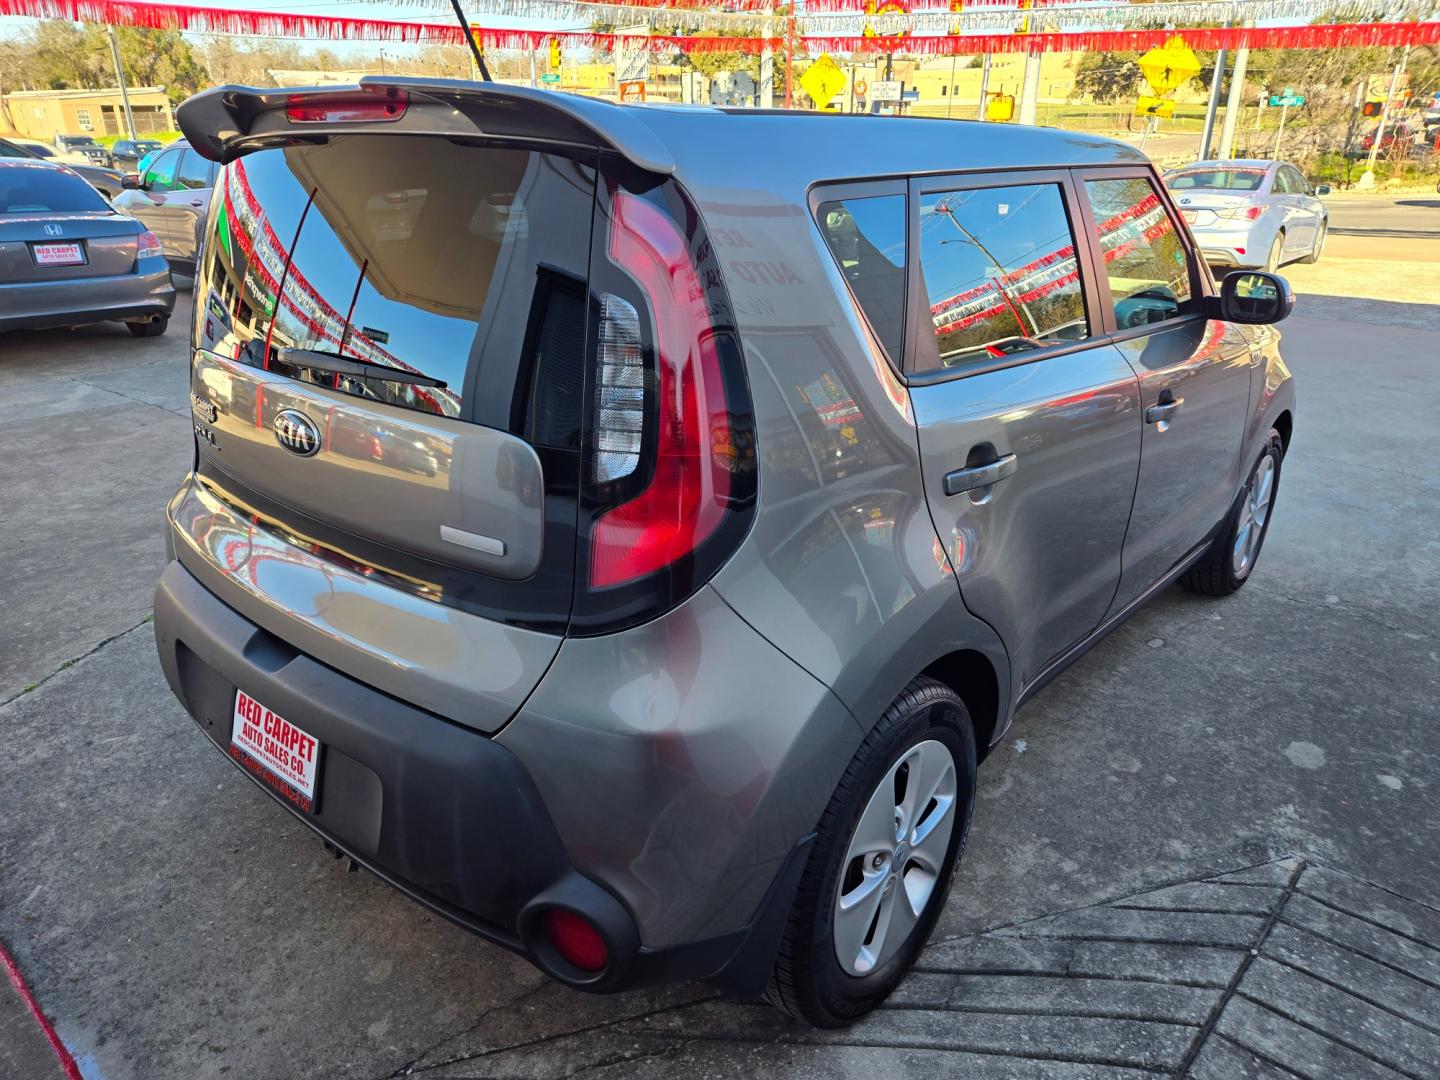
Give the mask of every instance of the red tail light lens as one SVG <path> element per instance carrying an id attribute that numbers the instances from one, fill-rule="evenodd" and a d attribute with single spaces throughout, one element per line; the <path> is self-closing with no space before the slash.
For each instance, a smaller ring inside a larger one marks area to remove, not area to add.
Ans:
<path id="1" fill-rule="evenodd" d="M 162 248 L 160 240 L 153 232 L 147 230 L 138 235 L 137 258 L 141 258 L 157 256 L 162 254 Z"/>
<path id="2" fill-rule="evenodd" d="M 616 586 L 658 571 L 689 554 L 719 527 L 725 516 L 731 476 L 725 457 L 735 445 L 712 321 L 686 241 L 676 224 L 649 201 L 616 191 L 609 245 L 610 259 L 630 274 L 647 298 L 655 320 L 657 424 L 653 472 L 646 487 L 632 499 L 606 512 L 596 521 L 592 535 L 590 584 L 594 587 Z M 599 433 L 605 437 L 604 415 L 608 411 L 601 401 Z M 616 389 L 601 381 L 602 394 Z"/>
<path id="3" fill-rule="evenodd" d="M 608 964 L 608 947 L 598 931 L 588 920 L 573 912 L 561 909 L 551 909 L 545 913 L 546 933 L 552 946 L 563 960 L 582 971 L 595 972 L 603 970 Z"/>
<path id="4" fill-rule="evenodd" d="M 375 91 L 366 91 L 356 94 L 338 94 L 290 95 L 287 100 L 286 117 L 292 123 L 335 123 L 389 121 L 397 120 L 404 116 L 409 104 L 408 92 L 392 88 L 385 88 Z"/>

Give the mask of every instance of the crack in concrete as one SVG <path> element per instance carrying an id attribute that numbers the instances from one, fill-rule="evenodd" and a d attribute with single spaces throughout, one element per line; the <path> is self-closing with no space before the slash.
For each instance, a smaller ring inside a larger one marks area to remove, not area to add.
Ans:
<path id="1" fill-rule="evenodd" d="M 81 385 L 85 385 L 122 398 L 126 400 L 152 407 L 183 418 L 189 415 L 189 410 L 176 409 L 161 405 L 151 401 L 88 380 L 73 376 L 66 376 L 67 380 Z"/>
<path id="2" fill-rule="evenodd" d="M 496 1004 L 485 1010 L 470 1024 L 462 1030 L 443 1037 L 427 1047 L 419 1054 L 382 1079 L 385 1080 L 396 1080 L 401 1077 L 413 1075 L 416 1066 L 428 1056 L 447 1043 L 467 1036 L 474 1032 L 492 1015 L 502 1010 L 518 1006 L 551 984 L 550 980 L 543 980 L 537 985 L 508 1001 Z M 428 1069 L 457 1061 L 464 1060 L 463 1056 L 424 1067 Z"/>
<path id="3" fill-rule="evenodd" d="M 636 1054 L 617 1054 L 598 1061 L 589 1063 L 572 1072 L 566 1074 L 566 1080 L 573 1080 L 585 1073 L 618 1064 L 625 1064 L 677 1055 L 692 1044 L 693 1040 L 686 1040 L 665 1045 L 654 1050 Z"/>
<path id="4" fill-rule="evenodd" d="M 1348 603 L 1318 603 L 1313 600 L 1292 596 L 1286 593 L 1259 588 L 1255 590 L 1265 595 L 1304 606 L 1321 610 L 1332 610 L 1341 612 L 1394 633 L 1400 634 L 1415 640 L 1434 641 L 1434 635 L 1393 625 L 1385 622 L 1373 614 Z"/>
<path id="5" fill-rule="evenodd" d="M 77 665 L 116 641 L 151 623 L 153 619 L 153 611 L 136 624 L 104 639 L 78 656 L 63 662 L 55 670 L 36 681 L 28 684 L 24 688 L 0 702 L 0 710 L 32 692 L 37 690 L 63 672 Z"/>
<path id="6" fill-rule="evenodd" d="M 1192 1042 L 1175 1075 L 1180 1078 L 1186 1077 L 1199 1054 L 1211 1036 L 1228 1003 L 1238 994 L 1241 983 L 1260 952 L 1289 901 L 1297 890 L 1299 881 L 1308 864 L 1302 857 L 1297 861 L 1284 887 L 1283 894 L 1268 916 L 1256 939 L 1249 950 L 1241 955 L 1240 961 L 1228 984 L 1212 1008 L 1209 1015 Z"/>

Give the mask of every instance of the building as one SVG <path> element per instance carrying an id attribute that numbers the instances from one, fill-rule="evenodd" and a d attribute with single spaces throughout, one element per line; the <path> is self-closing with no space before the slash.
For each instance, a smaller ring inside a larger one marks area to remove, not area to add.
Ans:
<path id="1" fill-rule="evenodd" d="M 17 91 L 5 94 L 3 100 L 9 121 L 20 136 L 51 143 L 58 134 L 127 135 L 123 101 L 118 88 Z M 137 135 L 144 135 L 174 130 L 174 120 L 165 87 L 129 88 L 128 95 Z"/>

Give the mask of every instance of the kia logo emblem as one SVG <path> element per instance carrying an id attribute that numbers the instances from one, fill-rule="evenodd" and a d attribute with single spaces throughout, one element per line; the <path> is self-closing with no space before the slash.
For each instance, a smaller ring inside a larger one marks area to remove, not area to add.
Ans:
<path id="1" fill-rule="evenodd" d="M 317 453 L 321 445 L 321 438 L 319 430 L 309 418 L 297 410 L 285 409 L 277 414 L 272 425 L 276 439 L 282 447 L 302 457 L 309 457 Z"/>
<path id="2" fill-rule="evenodd" d="M 63 235 L 63 230 L 62 226 L 55 224 L 47 224 L 43 226 L 45 235 L 55 236 L 59 236 Z"/>

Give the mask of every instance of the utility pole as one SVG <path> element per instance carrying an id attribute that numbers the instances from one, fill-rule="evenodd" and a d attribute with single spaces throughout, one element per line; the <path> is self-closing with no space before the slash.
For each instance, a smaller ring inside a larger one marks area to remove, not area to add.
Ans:
<path id="1" fill-rule="evenodd" d="M 978 120 L 983 121 L 987 120 L 988 89 L 991 69 L 991 55 L 987 52 L 983 57 L 983 61 L 980 86 L 979 101 L 979 111 Z"/>
<path id="2" fill-rule="evenodd" d="M 1041 72 L 1041 54 L 1032 48 L 1028 48 L 1026 53 L 1019 123 L 1033 126 L 1036 122 Z"/>
<path id="3" fill-rule="evenodd" d="M 1222 47 L 1217 53 L 1200 148 L 1199 158 L 1207 161 L 1210 157 L 1214 128 L 1220 100 L 1227 59 L 1227 50 Z"/>
<path id="4" fill-rule="evenodd" d="M 1236 126 L 1243 104 L 1244 81 L 1248 62 L 1249 50 L 1248 41 L 1236 51 L 1233 69 L 1230 77 L 1231 83 L 1226 106 L 1217 158 L 1228 159 L 1232 156 Z M 1252 21 L 1247 19 L 1242 22 L 1241 27 L 1242 31 L 1251 27 Z"/>
<path id="5" fill-rule="evenodd" d="M 1367 189 L 1375 185 L 1374 172 L 1375 164 L 1383 142 L 1383 138 L 1389 116 L 1390 105 L 1397 92 L 1400 78 L 1407 65 L 1410 46 L 1405 45 L 1401 59 L 1394 70 L 1388 89 L 1386 100 L 1383 104 L 1377 129 L 1374 136 L 1365 171 L 1357 183 L 1358 188 Z"/>
<path id="6" fill-rule="evenodd" d="M 132 141 L 137 138 L 137 134 L 132 111 L 128 96 L 128 89 L 119 52 L 117 37 L 113 26 L 107 26 L 107 30 L 119 89 L 121 94 L 124 114 L 129 137 Z"/>
<path id="7" fill-rule="evenodd" d="M 952 53 L 952 61 L 949 90 L 947 97 L 947 110 L 946 114 L 947 118 L 951 117 L 956 88 L 955 79 L 957 56 Z"/>
<path id="8" fill-rule="evenodd" d="M 537 88 L 537 72 L 536 51 L 538 46 L 533 46 L 528 50 L 529 58 L 529 83 L 531 88 Z"/>
<path id="9" fill-rule="evenodd" d="M 1287 97 L 1282 105 L 1280 118 L 1277 130 L 1276 138 L 1272 155 L 1272 159 L 1279 159 L 1281 144 L 1289 106 Z"/>

